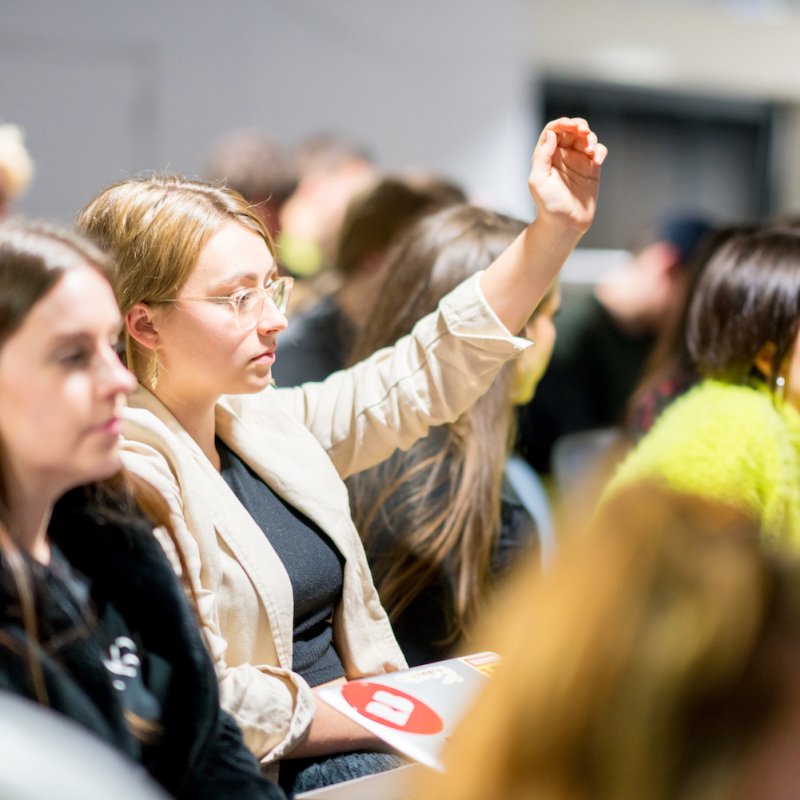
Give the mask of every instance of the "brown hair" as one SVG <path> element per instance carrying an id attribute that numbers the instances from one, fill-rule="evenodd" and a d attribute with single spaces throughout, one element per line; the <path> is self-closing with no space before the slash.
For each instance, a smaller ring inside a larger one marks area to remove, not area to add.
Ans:
<path id="1" fill-rule="evenodd" d="M 233 221 L 262 237 L 271 254 L 275 255 L 273 243 L 263 223 L 240 194 L 230 189 L 174 176 L 156 176 L 124 180 L 103 190 L 82 210 L 77 221 L 78 229 L 110 254 L 116 263 L 115 288 L 120 309 L 124 316 L 136 303 L 155 303 L 174 299 L 189 277 L 205 244 L 226 222 Z M 125 332 L 127 365 L 141 378 L 150 355 L 136 346 Z"/>
<path id="2" fill-rule="evenodd" d="M 743 384 L 753 373 L 756 356 L 765 344 L 772 343 L 775 348 L 771 374 L 763 376 L 773 387 L 781 366 L 796 339 L 800 322 L 800 232 L 782 226 L 742 232 L 729 238 L 717 251 L 700 278 L 689 310 L 687 336 L 689 351 L 702 376 Z"/>
<path id="3" fill-rule="evenodd" d="M 490 567 L 499 532 L 501 479 L 512 436 L 513 411 L 510 398 L 511 372 L 507 367 L 498 375 L 489 390 L 455 422 L 437 429 L 405 452 L 399 452 L 379 466 L 348 479 L 354 520 L 369 553 L 376 553 L 371 566 L 381 599 L 391 618 L 396 619 L 420 591 L 443 570 L 453 574 L 453 614 L 450 641 L 454 641 L 471 622 L 483 600 L 490 578 Z M 397 240 L 388 259 L 385 278 L 377 302 L 354 347 L 353 363 L 408 333 L 419 319 L 434 310 L 442 297 L 469 276 L 489 266 L 525 227 L 523 222 L 462 203 L 423 218 Z M 392 545 L 384 547 L 383 530 L 392 530 Z"/>
<path id="4" fill-rule="evenodd" d="M 458 202 L 463 202 L 466 198 L 457 188 L 446 182 L 429 178 L 427 183 L 415 186 L 400 177 L 386 177 L 354 197 L 347 207 L 340 231 L 334 265 L 337 271 L 345 276 L 358 272 L 367 256 L 375 252 L 386 250 L 395 238 L 425 212 Z"/>
<path id="5" fill-rule="evenodd" d="M 114 262 L 93 244 L 79 236 L 47 224 L 17 220 L 0 224 L 0 348 L 21 327 L 32 308 L 52 290 L 67 271 L 78 268 L 92 268 L 110 282 L 114 272 Z M 0 555 L 14 595 L 18 598 L 21 619 L 26 639 L 26 655 L 35 697 L 45 705 L 48 700 L 42 669 L 35 652 L 39 640 L 34 586 L 28 562 L 18 543 L 15 521 L 12 517 L 4 471 L 3 444 L 0 440 Z M 117 518 L 127 515 L 145 516 L 153 525 L 163 527 L 175 542 L 179 561 L 184 573 L 188 574 L 185 561 L 171 525 L 166 501 L 146 482 L 123 471 L 110 479 L 87 486 L 87 502 Z M 130 723 L 134 732 L 146 739 L 152 731 L 135 720 Z M 191 584 L 189 588 L 197 613 L 197 598 Z M 17 647 L 13 642 L 3 641 L 8 646 Z"/>
<path id="6" fill-rule="evenodd" d="M 53 289 L 67 271 L 78 268 L 91 268 L 109 280 L 113 270 L 112 261 L 94 246 L 74 235 L 44 223 L 16 220 L 0 224 L 0 349 L 22 325 L 33 307 Z M 16 526 L 11 514 L 5 474 L 4 444 L 0 441 L 0 552 L 14 593 L 19 601 L 22 623 L 26 635 L 27 657 L 35 695 L 40 702 L 47 702 L 47 696 L 40 664 L 35 656 L 38 629 L 32 580 L 25 558 L 17 543 Z"/>
<path id="7" fill-rule="evenodd" d="M 759 543 L 757 521 L 727 506 L 641 484 L 615 497 L 585 534 L 569 540 L 550 570 L 541 577 L 521 572 L 488 625 L 491 646 L 504 656 L 503 663 L 456 733 L 445 761 L 454 767 L 448 774 L 432 776 L 419 800 L 454 797 L 476 800 L 494 796 L 517 800 L 534 797 L 555 800 L 726 800 L 732 797 L 759 742 L 778 720 L 795 680 L 785 657 L 800 654 L 800 564 L 793 554 L 767 552 Z"/>
<path id="8" fill-rule="evenodd" d="M 297 173 L 291 153 L 276 140 L 256 130 L 240 130 L 229 133 L 217 144 L 210 156 L 207 170 L 209 179 L 216 183 L 221 183 L 238 192 L 249 202 L 257 205 L 268 202 L 278 207 L 291 195 L 297 184 Z"/>

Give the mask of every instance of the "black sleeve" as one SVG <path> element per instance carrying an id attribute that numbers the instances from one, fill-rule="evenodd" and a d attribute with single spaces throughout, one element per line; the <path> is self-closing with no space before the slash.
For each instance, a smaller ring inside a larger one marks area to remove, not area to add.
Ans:
<path id="1" fill-rule="evenodd" d="M 279 787 L 262 776 L 257 761 L 245 745 L 236 722 L 226 713 L 221 711 L 215 737 L 207 749 L 201 762 L 193 774 L 190 784 L 181 795 L 196 800 L 219 800 L 223 798 L 234 798 L 238 800 L 286 800 L 284 793 Z"/>

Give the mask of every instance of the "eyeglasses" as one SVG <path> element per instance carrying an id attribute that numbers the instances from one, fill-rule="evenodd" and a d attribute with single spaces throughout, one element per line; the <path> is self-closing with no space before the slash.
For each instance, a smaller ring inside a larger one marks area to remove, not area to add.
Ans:
<path id="1" fill-rule="evenodd" d="M 228 304 L 233 311 L 237 327 L 242 331 L 249 331 L 255 327 L 263 312 L 265 299 L 269 297 L 279 312 L 284 313 L 287 307 L 294 281 L 293 277 L 280 277 L 269 282 L 267 286 L 238 291 L 228 296 L 194 297 L 182 297 L 169 300 L 159 301 L 166 303 L 178 303 L 186 301 L 199 302 L 206 302 L 222 305 Z"/>

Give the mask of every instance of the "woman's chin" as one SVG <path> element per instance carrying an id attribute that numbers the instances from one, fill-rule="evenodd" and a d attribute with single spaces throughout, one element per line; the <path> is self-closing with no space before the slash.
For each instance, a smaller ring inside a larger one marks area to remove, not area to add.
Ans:
<path id="1" fill-rule="evenodd" d="M 114 453 L 105 458 L 96 460 L 89 464 L 84 464 L 71 471 L 64 477 L 61 487 L 61 493 L 65 492 L 78 486 L 100 482 L 110 478 L 119 473 L 123 466 L 118 450 L 115 449 Z"/>
<path id="2" fill-rule="evenodd" d="M 226 392 L 226 394 L 234 395 L 239 394 L 256 394 L 273 385 L 273 381 L 270 369 L 265 372 L 257 375 L 250 374 L 246 380 L 239 384 L 236 389 Z"/>

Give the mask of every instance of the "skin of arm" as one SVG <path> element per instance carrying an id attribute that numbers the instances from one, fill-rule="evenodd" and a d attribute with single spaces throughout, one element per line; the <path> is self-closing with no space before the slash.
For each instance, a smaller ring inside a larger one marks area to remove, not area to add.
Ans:
<path id="1" fill-rule="evenodd" d="M 298 758 L 315 757 L 338 752 L 346 752 L 358 750 L 389 751 L 386 743 L 317 697 L 316 690 L 322 687 L 316 687 L 314 691 L 316 708 L 307 736 L 288 754 L 287 758 Z M 345 684 L 345 678 L 341 678 L 324 685 Z"/>
<path id="2" fill-rule="evenodd" d="M 529 178 L 529 188 L 537 209 L 537 217 L 500 257 L 482 274 L 480 286 L 487 300 L 509 331 L 520 331 L 557 276 L 566 259 L 591 225 L 594 217 L 601 166 L 607 154 L 605 146 L 599 143 L 585 120 L 562 118 L 549 123 L 542 132 L 532 156 L 532 166 Z"/>

